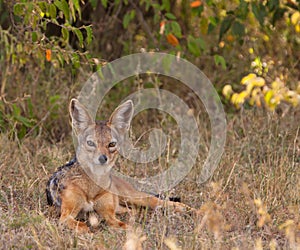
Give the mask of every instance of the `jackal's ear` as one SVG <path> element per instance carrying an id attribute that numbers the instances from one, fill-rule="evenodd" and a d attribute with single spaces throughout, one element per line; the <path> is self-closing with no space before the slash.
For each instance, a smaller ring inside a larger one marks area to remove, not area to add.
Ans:
<path id="1" fill-rule="evenodd" d="M 88 126 L 93 124 L 93 121 L 90 116 L 88 112 L 84 106 L 76 99 L 73 99 L 70 101 L 69 110 L 72 120 L 72 125 L 74 130 L 75 129 L 76 134 L 83 132 Z"/>
<path id="2" fill-rule="evenodd" d="M 116 129 L 121 132 L 124 132 L 129 129 L 130 125 L 133 115 L 134 111 L 133 102 L 130 100 L 128 100 L 116 108 L 112 114 L 109 120 L 109 124 Z"/>

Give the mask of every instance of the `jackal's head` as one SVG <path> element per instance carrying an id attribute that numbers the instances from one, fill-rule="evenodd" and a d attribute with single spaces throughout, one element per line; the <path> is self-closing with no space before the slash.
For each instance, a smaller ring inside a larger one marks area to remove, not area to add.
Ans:
<path id="1" fill-rule="evenodd" d="M 85 107 L 76 99 L 72 99 L 70 103 L 69 109 L 72 120 L 73 131 L 77 137 L 78 145 L 76 151 L 76 156 L 79 162 L 83 167 L 87 167 L 92 173 L 99 174 L 105 174 L 109 172 L 113 166 L 117 157 L 119 148 L 126 132 L 129 129 L 134 110 L 132 101 L 129 100 L 117 107 L 110 117 L 108 121 L 103 121 L 95 122 L 91 117 Z"/>

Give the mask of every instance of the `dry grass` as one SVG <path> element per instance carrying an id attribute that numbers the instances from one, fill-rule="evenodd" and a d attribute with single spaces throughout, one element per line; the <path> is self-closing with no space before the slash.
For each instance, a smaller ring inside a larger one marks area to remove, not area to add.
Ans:
<path id="1" fill-rule="evenodd" d="M 182 201 L 193 207 L 199 208 L 199 217 L 183 216 L 167 210 L 148 211 L 144 209 L 140 211 L 135 211 L 121 219 L 128 220 L 135 229 L 129 233 L 108 228 L 103 221 L 93 234 L 79 235 L 59 225 L 56 216 L 46 204 L 45 189 L 46 181 L 54 170 L 71 158 L 74 151 L 70 136 L 66 136 L 64 141 L 54 145 L 40 138 L 27 137 L 22 143 L 8 140 L 6 133 L 0 135 L 1 152 L 0 157 L 0 248 L 7 249 L 31 248 L 36 249 L 65 249 L 70 248 L 89 249 L 233 249 L 300 249 L 300 184 L 300 133 L 299 129 L 300 111 L 291 111 L 283 117 L 256 110 L 242 112 L 228 119 L 227 143 L 225 151 L 219 166 L 210 180 L 198 186 L 196 182 L 208 145 L 200 145 L 204 152 L 199 156 L 198 163 L 184 180 L 169 195 L 180 196 Z M 209 130 L 204 129 L 208 124 L 202 124 L 201 134 L 205 141 L 209 141 Z M 130 174 L 134 167 L 128 166 L 127 170 Z M 137 169 L 137 174 L 141 174 L 141 170 Z M 126 166 L 121 170 L 126 171 Z"/>

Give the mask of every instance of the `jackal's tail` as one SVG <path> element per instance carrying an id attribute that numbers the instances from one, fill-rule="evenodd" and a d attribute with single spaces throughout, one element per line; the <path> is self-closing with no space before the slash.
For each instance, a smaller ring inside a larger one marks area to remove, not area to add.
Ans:
<path id="1" fill-rule="evenodd" d="M 61 199 L 59 193 L 62 188 L 63 190 L 63 186 L 60 184 L 61 180 L 65 175 L 67 171 L 77 165 L 75 164 L 77 161 L 75 156 L 73 159 L 64 165 L 58 168 L 56 172 L 51 176 L 47 183 L 46 190 L 47 201 L 49 206 L 55 205 L 56 207 L 60 207 L 61 205 Z"/>
<path id="2" fill-rule="evenodd" d="M 154 194 L 154 196 L 162 200 L 168 200 L 174 202 L 181 202 L 181 198 L 177 196 L 175 197 L 171 196 L 173 197 L 166 197 L 165 195 L 161 194 Z"/>

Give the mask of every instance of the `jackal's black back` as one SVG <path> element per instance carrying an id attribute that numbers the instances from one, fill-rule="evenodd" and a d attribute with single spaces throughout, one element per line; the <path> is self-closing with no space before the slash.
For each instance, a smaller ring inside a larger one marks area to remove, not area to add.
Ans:
<path id="1" fill-rule="evenodd" d="M 56 207 L 60 207 L 61 205 L 61 199 L 59 193 L 64 187 L 63 186 L 60 182 L 67 172 L 72 168 L 78 166 L 75 164 L 77 161 L 75 156 L 74 158 L 64 165 L 58 168 L 56 172 L 51 176 L 47 183 L 46 190 L 47 201 L 49 206 L 55 205 Z"/>

